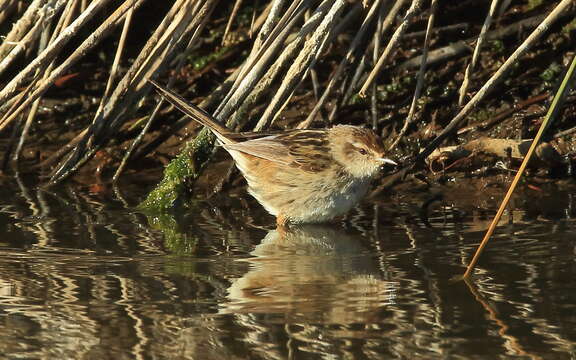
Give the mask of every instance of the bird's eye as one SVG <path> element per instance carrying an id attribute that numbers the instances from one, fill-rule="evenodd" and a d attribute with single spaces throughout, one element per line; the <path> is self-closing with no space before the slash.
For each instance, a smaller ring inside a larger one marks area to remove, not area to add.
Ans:
<path id="1" fill-rule="evenodd" d="M 358 150 L 360 154 L 365 155 L 367 154 L 367 151 L 363 148 L 361 148 Z"/>

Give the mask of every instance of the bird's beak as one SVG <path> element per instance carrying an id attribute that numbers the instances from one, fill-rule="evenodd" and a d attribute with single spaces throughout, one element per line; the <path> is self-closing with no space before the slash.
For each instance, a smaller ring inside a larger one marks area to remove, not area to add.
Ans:
<path id="1" fill-rule="evenodd" d="M 396 162 L 390 159 L 386 158 L 378 158 L 378 160 L 384 164 L 390 164 L 395 166 L 399 165 Z"/>

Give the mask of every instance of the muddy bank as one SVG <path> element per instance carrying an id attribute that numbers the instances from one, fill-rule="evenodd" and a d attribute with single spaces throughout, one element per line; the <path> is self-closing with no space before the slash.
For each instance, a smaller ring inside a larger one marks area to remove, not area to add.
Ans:
<path id="1" fill-rule="evenodd" d="M 308 71 L 294 80 L 296 87 L 282 90 L 291 62 L 267 64 L 259 85 L 226 118 L 236 130 L 251 130 L 267 117 L 278 93 L 286 90 L 285 105 L 272 114 L 271 128 L 320 127 L 343 123 L 373 127 L 383 138 L 387 147 L 393 145 L 392 156 L 407 163 L 444 130 L 461 108 L 458 102 L 471 99 L 538 25 L 550 17 L 564 2 L 529 2 L 525 4 L 505 4 L 494 13 L 469 80 L 464 79 L 478 37 L 490 11 L 487 2 L 470 0 L 456 4 L 440 3 L 437 8 L 418 8 L 413 14 L 406 4 L 372 9 L 359 1 L 349 2 L 333 14 L 342 21 L 326 25 L 332 31 Z M 175 193 L 192 193 L 195 181 L 203 194 L 243 185 L 241 178 L 219 150 L 207 167 L 205 160 L 212 155 L 212 142 L 195 140 L 199 127 L 165 104 L 155 110 L 157 99 L 141 76 L 133 79 L 139 59 L 170 14 L 182 9 L 146 2 L 134 11 L 127 33 L 128 39 L 110 91 L 106 90 L 122 27 L 109 28 L 110 32 L 62 72 L 54 75 L 29 117 L 14 112 L 15 106 L 40 85 L 12 90 L 10 86 L 35 58 L 31 50 L 40 43 L 31 41 L 29 51 L 3 69 L 0 79 L 7 102 L 1 108 L 0 150 L 3 156 L 2 177 L 13 177 L 17 168 L 20 175 L 36 177 L 43 184 L 68 180 L 89 185 L 93 191 L 109 188 L 115 175 L 121 185 L 135 176 L 154 182 L 172 175 L 177 181 Z M 516 170 L 528 143 L 537 130 L 574 51 L 574 6 L 568 6 L 554 19 L 549 30 L 516 62 L 505 79 L 476 107 L 438 149 L 415 168 L 416 176 L 433 182 L 444 177 L 459 179 L 499 179 Z M 163 66 L 148 68 L 149 75 L 171 84 L 182 95 L 212 112 L 230 89 L 241 66 L 258 47 L 256 34 L 270 34 L 266 26 L 271 9 L 265 2 L 256 7 L 245 3 L 234 11 L 232 4 L 211 1 L 194 10 L 204 22 L 191 25 L 160 60 Z M 529 175 L 553 181 L 570 181 L 575 155 L 574 96 L 569 96 L 539 148 Z M 286 19 L 291 26 L 275 55 L 296 61 L 285 51 L 301 45 L 313 34 L 302 33 L 307 18 L 303 12 Z M 369 96 L 361 97 L 357 95 L 382 52 L 398 30 L 404 14 L 412 14 L 402 36 L 371 86 Z M 406 122 L 415 90 L 426 29 L 433 13 L 435 19 L 429 35 L 429 54 L 421 92 L 410 122 Z M 100 20 L 94 19 L 64 45 L 59 56 L 71 55 L 84 37 L 92 35 Z M 27 9 L 12 5 L 2 10 L 3 25 L 24 18 Z M 77 18 L 85 9 L 59 9 L 55 16 Z M 312 3 L 308 10 L 327 21 L 329 11 Z M 181 158 L 171 171 L 162 175 L 163 168 L 180 153 Z M 100 9 L 102 18 L 113 15 L 114 8 Z M 3 26 L 3 34 L 17 36 L 9 26 Z M 187 39 L 194 46 L 183 53 Z M 355 38 L 360 29 L 366 30 L 363 37 Z M 134 86 L 120 87 L 130 80 Z M 202 167 L 208 172 L 199 178 Z M 6 42 L 0 50 L 10 50 Z M 155 120 L 147 123 L 156 111 Z M 201 35 L 190 38 L 194 31 Z"/>

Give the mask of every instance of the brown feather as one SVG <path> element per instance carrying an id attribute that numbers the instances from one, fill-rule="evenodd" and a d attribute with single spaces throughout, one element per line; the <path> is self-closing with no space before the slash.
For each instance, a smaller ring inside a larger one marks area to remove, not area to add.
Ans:
<path id="1" fill-rule="evenodd" d="M 222 125 L 213 117 L 205 111 L 193 104 L 189 102 L 171 90 L 162 86 L 153 80 L 147 79 L 151 84 L 155 86 L 160 95 L 165 99 L 194 120 L 207 127 L 215 134 L 222 143 L 227 144 L 237 142 L 229 136 L 231 131 Z"/>
<path id="2" fill-rule="evenodd" d="M 326 130 L 294 130 L 275 135 L 268 136 L 230 144 L 224 145 L 224 149 L 237 151 L 271 161 L 292 167 L 301 169 L 307 172 L 319 172 L 327 169 L 332 160 L 329 152 Z M 311 139 L 310 135 L 314 135 Z"/>

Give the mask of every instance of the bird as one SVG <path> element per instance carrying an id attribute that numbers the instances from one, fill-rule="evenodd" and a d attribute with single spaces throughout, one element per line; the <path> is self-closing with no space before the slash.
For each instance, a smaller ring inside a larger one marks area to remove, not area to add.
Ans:
<path id="1" fill-rule="evenodd" d="M 235 132 L 227 128 L 205 111 L 189 102 L 171 90 L 164 87 L 153 80 L 149 80 L 163 98 L 194 120 L 210 129 L 222 147 L 229 153 L 248 184 L 248 191 L 268 212 L 276 217 L 276 224 L 280 228 L 293 224 L 329 222 L 345 214 L 365 196 L 370 187 L 372 181 L 382 173 L 382 168 L 387 164 L 397 166 L 396 162 L 385 156 L 385 151 L 380 137 L 370 129 L 351 125 L 337 125 L 330 128 L 316 129 L 289 129 L 277 131 L 249 132 Z"/>

